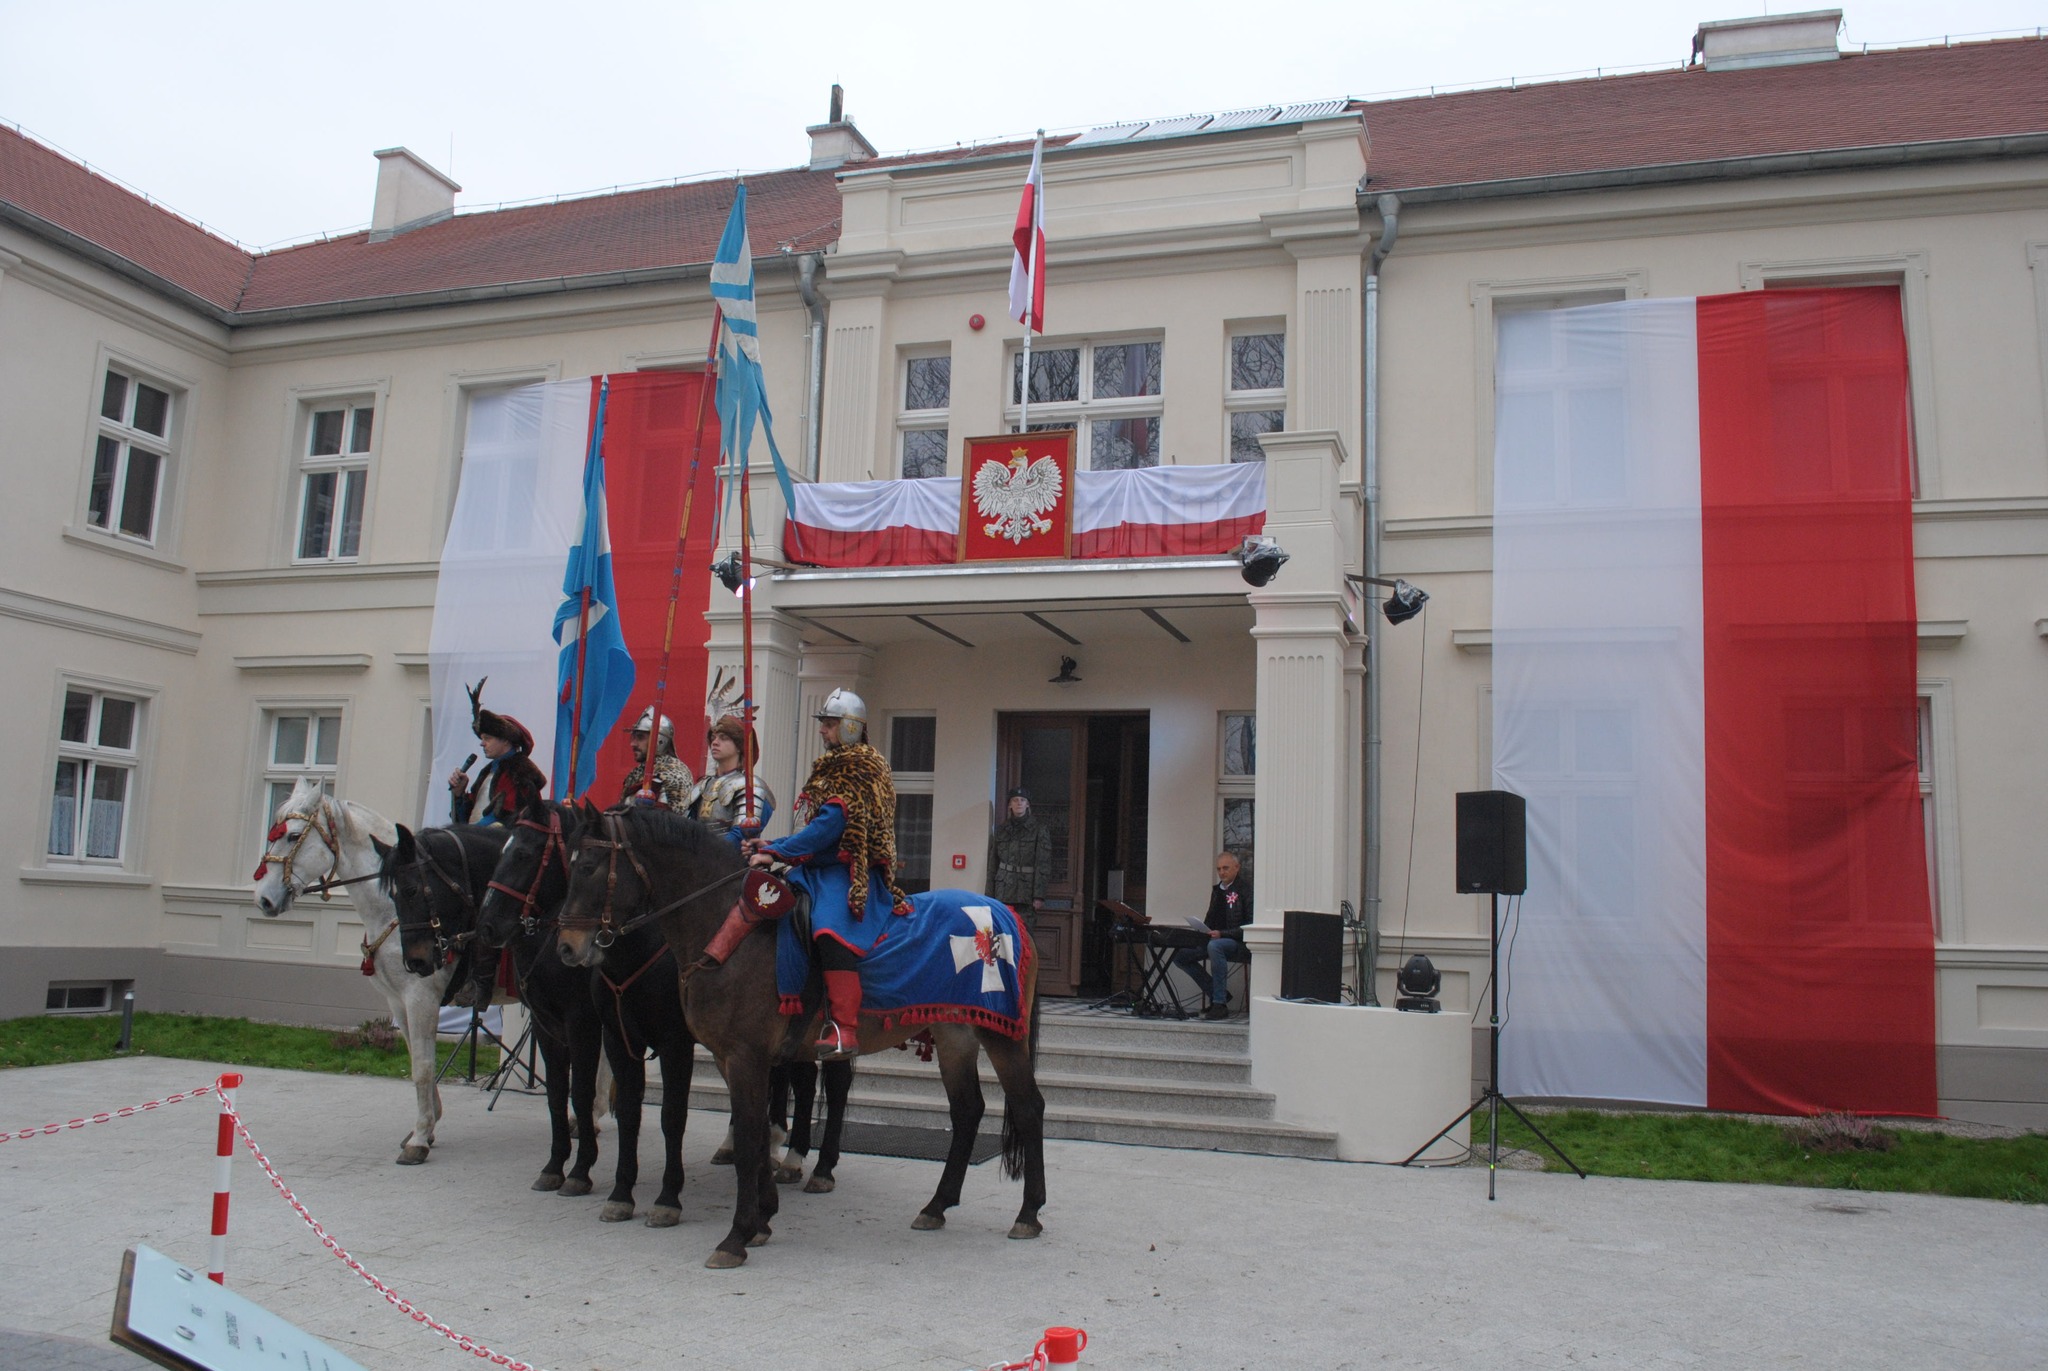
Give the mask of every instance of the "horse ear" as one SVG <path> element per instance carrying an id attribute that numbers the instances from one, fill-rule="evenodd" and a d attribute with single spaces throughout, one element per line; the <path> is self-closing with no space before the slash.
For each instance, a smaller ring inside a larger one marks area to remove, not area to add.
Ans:
<path id="1" fill-rule="evenodd" d="M 397 839 L 395 849 L 398 860 L 403 863 L 409 863 L 415 859 L 417 845 L 413 831 L 401 824 L 396 826 Z"/>
<path id="2" fill-rule="evenodd" d="M 394 850 L 394 845 L 380 841 L 376 836 L 372 835 L 369 840 L 381 864 L 388 863 Z"/>

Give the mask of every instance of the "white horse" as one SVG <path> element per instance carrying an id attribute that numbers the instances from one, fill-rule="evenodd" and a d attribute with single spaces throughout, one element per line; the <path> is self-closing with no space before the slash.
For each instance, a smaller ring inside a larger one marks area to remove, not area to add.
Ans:
<path id="1" fill-rule="evenodd" d="M 417 1098 L 417 1119 L 396 1160 L 403 1166 L 426 1162 L 442 1108 L 435 1080 L 439 1008 L 454 968 L 445 965 L 429 978 L 407 972 L 399 939 L 393 936 L 398 920 L 397 909 L 376 880 L 384 860 L 375 843 L 390 848 L 399 840 L 395 823 L 356 803 L 333 800 L 310 779 L 300 781 L 275 815 L 254 889 L 254 901 L 267 918 L 281 914 L 302 894 L 315 893 L 331 899 L 331 887 L 346 883 L 364 928 L 363 953 L 374 966 L 373 978 L 388 1002 L 392 1018 L 403 1025 Z"/>

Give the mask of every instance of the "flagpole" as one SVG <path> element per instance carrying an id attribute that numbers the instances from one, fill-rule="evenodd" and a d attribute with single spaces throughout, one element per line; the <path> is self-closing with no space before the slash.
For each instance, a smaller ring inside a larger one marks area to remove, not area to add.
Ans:
<path id="1" fill-rule="evenodd" d="M 1031 225 L 1027 249 L 1024 254 L 1026 279 L 1024 334 L 1024 343 L 1020 379 L 1020 433 L 1029 433 L 1028 416 L 1029 392 L 1031 383 L 1030 362 L 1032 333 L 1039 323 L 1036 303 L 1038 243 L 1042 221 L 1042 169 L 1041 184 L 1033 188 Z M 1043 128 L 1037 131 L 1033 157 L 1033 166 L 1042 166 Z"/>
<path id="2" fill-rule="evenodd" d="M 673 631 L 685 558 L 685 545 L 692 522 L 695 482 L 701 461 L 707 406 L 718 377 L 717 352 L 723 313 L 715 304 L 703 381 L 700 391 L 690 461 L 678 531 L 659 668 L 652 705 L 653 713 L 648 763 L 643 766 L 642 783 L 635 799 L 645 801 L 654 800 L 654 762 L 659 756 L 660 721 L 663 713 L 672 653 Z"/>
<path id="3" fill-rule="evenodd" d="M 569 773 L 565 801 L 576 798 L 581 744 L 583 740 L 583 722 L 582 701 L 592 588 L 586 583 L 580 590 L 577 657 L 573 683 Z M 608 378 L 600 378 L 597 405 L 596 431 L 586 462 L 584 485 L 588 489 L 590 463 L 601 460 L 603 424 L 608 393 Z"/>
<path id="4" fill-rule="evenodd" d="M 743 639 L 742 664 L 742 720 L 747 730 L 747 739 L 757 738 L 754 723 L 756 713 L 753 688 L 753 605 L 752 586 L 750 488 L 748 454 L 740 454 L 740 500 L 741 588 Z M 743 825 L 751 829 L 755 815 L 754 783 L 755 767 L 754 748 L 742 740 L 740 747 L 743 760 Z"/>

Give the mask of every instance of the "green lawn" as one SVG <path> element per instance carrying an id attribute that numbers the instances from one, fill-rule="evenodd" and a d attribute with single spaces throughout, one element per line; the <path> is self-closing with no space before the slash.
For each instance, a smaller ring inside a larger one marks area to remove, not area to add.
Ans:
<path id="1" fill-rule="evenodd" d="M 409 1058 L 401 1037 L 386 1047 L 363 1043 L 364 1033 L 257 1023 L 233 1018 L 137 1012 L 133 1021 L 132 1054 L 294 1070 L 404 1078 L 409 1075 Z M 120 1017 L 46 1015 L 0 1021 L 0 1068 L 45 1065 L 104 1059 L 115 1056 L 120 1034 Z M 479 1071 L 495 1070 L 498 1051 L 487 1045 L 478 1052 Z M 455 1045 L 443 1043 L 439 1052 L 444 1063 Z M 464 1046 L 462 1068 L 467 1066 L 468 1048 Z"/>
<path id="2" fill-rule="evenodd" d="M 1902 1129 L 1890 1130 L 1890 1150 L 1814 1151 L 1795 1142 L 1787 1125 L 1701 1114 L 1609 1114 L 1585 1109 L 1532 1114 L 1540 1129 L 1590 1174 L 1655 1179 L 1758 1183 L 1873 1192 L 1917 1192 L 2028 1203 L 2048 1203 L 2048 1135 L 1981 1139 Z M 1548 1172 L 1569 1171 L 1506 1111 L 1501 1112 L 1503 1145 L 1527 1149 L 1544 1159 Z M 1473 1141 L 1482 1151 L 1486 1140 L 1484 1115 L 1474 1118 Z"/>

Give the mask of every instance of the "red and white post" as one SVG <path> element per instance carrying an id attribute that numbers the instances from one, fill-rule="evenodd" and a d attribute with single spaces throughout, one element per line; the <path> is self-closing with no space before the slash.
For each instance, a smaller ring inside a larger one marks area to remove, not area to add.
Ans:
<path id="1" fill-rule="evenodd" d="M 230 1072 L 218 1077 L 215 1088 L 221 1105 L 218 1121 L 215 1184 L 212 1208 L 208 1279 L 224 1286 L 227 1226 L 230 1192 L 230 1170 L 235 1150 L 234 1093 L 243 1081 L 242 1074 Z"/>

